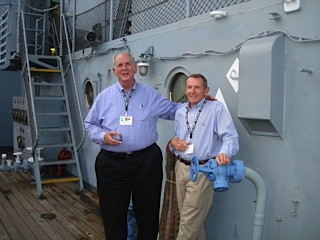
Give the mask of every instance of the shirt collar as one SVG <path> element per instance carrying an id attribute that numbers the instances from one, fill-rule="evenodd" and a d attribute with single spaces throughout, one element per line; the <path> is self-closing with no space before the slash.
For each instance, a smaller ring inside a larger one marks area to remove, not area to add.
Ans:
<path id="1" fill-rule="evenodd" d="M 194 105 L 196 106 L 195 109 L 199 109 L 201 105 L 202 105 L 205 100 L 205 98 L 202 98 L 199 102 Z M 190 110 L 191 110 L 189 106 L 189 102 L 188 101 L 186 108 Z"/>
<path id="2" fill-rule="evenodd" d="M 119 82 L 118 80 L 116 83 L 117 88 L 121 91 L 124 92 L 125 90 L 124 89 Z M 135 81 L 132 89 L 131 90 L 131 91 L 136 89 L 138 85 L 139 84 Z"/>

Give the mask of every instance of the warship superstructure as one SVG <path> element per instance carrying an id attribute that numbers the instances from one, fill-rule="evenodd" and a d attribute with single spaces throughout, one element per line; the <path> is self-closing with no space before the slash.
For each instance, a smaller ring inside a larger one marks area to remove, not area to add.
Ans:
<path id="1" fill-rule="evenodd" d="M 0 70 L 20 71 L 24 95 L 13 98 L 14 150 L 21 153 L 22 158 L 32 158 L 35 164 L 34 173 L 38 195 L 42 196 L 42 181 L 77 181 L 80 190 L 86 187 L 94 190 L 96 186 L 94 163 L 99 147 L 86 138 L 82 123 L 98 93 L 117 81 L 112 72 L 112 55 L 129 50 L 137 61 L 139 72 L 136 76 L 137 81 L 153 87 L 172 101 L 186 101 L 184 85 L 187 74 L 200 73 L 207 77 L 211 89 L 209 94 L 225 104 L 235 123 L 240 139 L 240 151 L 234 159 L 242 160 L 245 166 L 258 173 L 266 187 L 265 211 L 260 216 L 255 212 L 258 188 L 246 179 L 239 183 L 230 184 L 229 191 L 215 193 L 214 201 L 206 221 L 206 232 L 208 240 L 240 240 L 253 239 L 276 240 L 320 240 L 320 212 L 318 208 L 320 196 L 316 183 L 320 181 L 320 164 L 318 160 L 320 141 L 319 119 L 320 85 L 320 1 L 316 0 L 148 0 L 98 0 L 92 1 L 78 0 L 8 1 L 0 2 Z M 63 165 L 73 174 L 69 177 L 45 180 L 39 171 L 46 165 Z M 158 143 L 164 152 L 169 139 L 174 137 L 172 121 L 159 120 L 157 125 L 159 136 Z M 46 160 L 61 154 L 61 149 L 66 149 L 71 156 L 61 159 L 59 163 Z M 260 237 L 253 237 L 254 226 L 259 226 L 262 232 Z"/>

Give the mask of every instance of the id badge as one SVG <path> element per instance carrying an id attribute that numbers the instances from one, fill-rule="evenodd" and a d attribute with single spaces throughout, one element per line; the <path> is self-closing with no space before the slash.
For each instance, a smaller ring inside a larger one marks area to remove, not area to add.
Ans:
<path id="1" fill-rule="evenodd" d="M 194 144 L 189 144 L 187 148 L 184 153 L 187 154 L 192 154 L 194 151 Z"/>
<path id="2" fill-rule="evenodd" d="M 120 116 L 120 125 L 124 125 L 131 126 L 133 122 L 133 117 L 131 116 Z"/>

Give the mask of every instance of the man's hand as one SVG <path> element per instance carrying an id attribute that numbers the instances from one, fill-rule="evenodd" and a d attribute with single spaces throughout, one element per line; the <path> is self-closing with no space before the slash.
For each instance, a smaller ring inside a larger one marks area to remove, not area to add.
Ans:
<path id="1" fill-rule="evenodd" d="M 186 150 L 188 146 L 188 143 L 180 139 L 174 138 L 171 140 L 171 144 L 173 148 L 180 152 L 182 152 Z"/>
<path id="2" fill-rule="evenodd" d="M 120 141 L 113 138 L 114 135 L 118 135 L 121 133 L 116 131 L 115 131 L 112 131 L 105 133 L 104 138 L 104 143 L 109 145 L 113 145 L 113 146 L 117 145 L 121 143 Z"/>
<path id="3" fill-rule="evenodd" d="M 215 159 L 218 164 L 221 165 L 225 165 L 230 164 L 230 158 L 226 155 L 227 154 L 221 153 L 217 155 L 216 155 Z"/>
<path id="4" fill-rule="evenodd" d="M 217 101 L 217 99 L 209 95 L 205 95 L 204 97 L 206 100 L 213 101 Z"/>

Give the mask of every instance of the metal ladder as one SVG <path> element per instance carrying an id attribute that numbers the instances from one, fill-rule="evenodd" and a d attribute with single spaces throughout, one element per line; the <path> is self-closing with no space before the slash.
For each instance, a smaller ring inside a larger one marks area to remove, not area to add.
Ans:
<path id="1" fill-rule="evenodd" d="M 39 17 L 35 17 L 37 24 L 32 25 L 36 28 L 26 27 L 24 12 L 21 12 L 21 27 L 22 49 L 21 53 L 22 67 L 22 74 L 25 85 L 25 92 L 28 104 L 28 112 L 32 143 L 30 148 L 33 156 L 33 166 L 34 178 L 37 190 L 37 194 L 39 198 L 43 198 L 42 184 L 68 182 L 73 181 L 78 183 L 78 191 L 83 191 L 83 184 L 77 149 L 71 115 L 66 84 L 65 73 L 63 67 L 62 59 L 58 56 L 45 55 L 45 18 L 44 14 L 39 14 Z M 30 39 L 34 40 L 29 44 Z M 64 168 L 64 172 L 59 171 Z M 35 34 L 33 39 L 32 34 Z"/>

